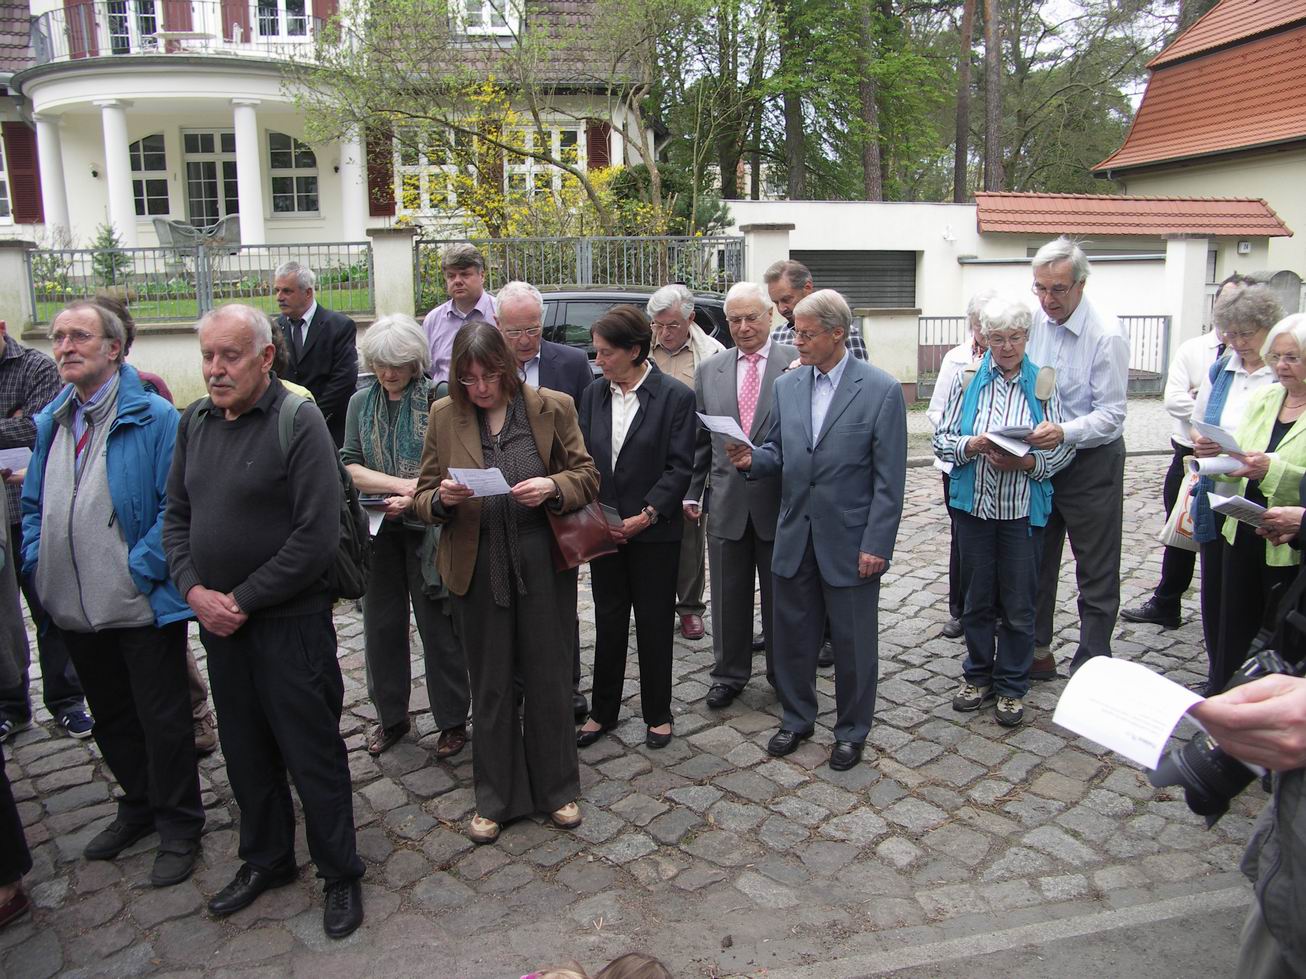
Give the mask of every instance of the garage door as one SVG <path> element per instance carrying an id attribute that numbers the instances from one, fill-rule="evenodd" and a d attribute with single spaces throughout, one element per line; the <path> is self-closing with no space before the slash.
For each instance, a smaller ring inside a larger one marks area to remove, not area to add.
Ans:
<path id="1" fill-rule="evenodd" d="M 885 308 L 916 308 L 916 253 L 912 251 L 795 250 L 790 252 L 790 258 L 810 268 L 816 288 L 831 288 L 840 292 L 852 307 Z"/>

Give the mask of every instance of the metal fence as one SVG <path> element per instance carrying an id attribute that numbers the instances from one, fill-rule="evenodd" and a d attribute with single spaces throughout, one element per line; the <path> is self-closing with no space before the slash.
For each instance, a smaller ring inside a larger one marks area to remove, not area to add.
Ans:
<path id="1" fill-rule="evenodd" d="M 192 322 L 218 304 L 238 301 L 275 313 L 277 308 L 272 293 L 275 268 L 291 259 L 315 270 L 318 277 L 316 297 L 325 307 L 351 314 L 371 314 L 375 308 L 371 245 L 367 242 L 230 246 L 202 244 L 178 248 L 46 249 L 26 252 L 25 262 L 35 324 L 47 324 L 68 301 L 108 294 L 127 304 L 137 322 Z"/>
<path id="2" fill-rule="evenodd" d="M 962 342 L 966 335 L 968 319 L 964 316 L 948 316 L 944 317 L 920 317 L 918 321 L 918 365 L 917 398 L 927 401 L 932 395 L 942 360 L 948 351 Z"/>
<path id="3" fill-rule="evenodd" d="M 642 287 L 655 288 L 677 281 L 698 292 L 723 292 L 744 277 L 744 239 L 740 237 L 577 237 L 480 239 L 419 239 L 415 252 L 416 306 L 420 314 L 447 300 L 439 255 L 449 245 L 470 243 L 478 247 L 486 259 L 486 288 L 492 292 L 511 280 L 524 280 L 543 290 L 582 286 Z"/>

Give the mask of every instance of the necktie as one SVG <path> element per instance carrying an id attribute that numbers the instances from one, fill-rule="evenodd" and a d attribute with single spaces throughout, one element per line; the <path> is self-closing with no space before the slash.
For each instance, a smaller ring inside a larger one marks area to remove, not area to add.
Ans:
<path id="1" fill-rule="evenodd" d="M 760 387 L 760 377 L 758 367 L 760 353 L 745 354 L 747 364 L 739 395 L 739 403 L 741 427 L 746 434 L 751 434 Z"/>
<path id="2" fill-rule="evenodd" d="M 296 358 L 297 362 L 303 351 L 305 321 L 301 319 L 290 320 L 292 329 L 292 340 L 295 350 Z"/>

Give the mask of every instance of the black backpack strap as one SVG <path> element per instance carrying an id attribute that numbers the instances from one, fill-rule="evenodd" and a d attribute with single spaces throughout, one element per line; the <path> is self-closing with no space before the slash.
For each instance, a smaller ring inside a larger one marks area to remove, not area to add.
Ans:
<path id="1" fill-rule="evenodd" d="M 302 396 L 286 390 L 283 402 L 279 410 L 278 425 L 279 444 L 283 459 L 287 458 L 289 447 L 298 410 L 306 403 L 307 399 Z"/>

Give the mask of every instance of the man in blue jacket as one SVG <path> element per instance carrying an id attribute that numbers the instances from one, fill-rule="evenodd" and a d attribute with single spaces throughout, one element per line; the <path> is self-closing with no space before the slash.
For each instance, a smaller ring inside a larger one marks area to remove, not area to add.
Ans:
<path id="1" fill-rule="evenodd" d="M 193 614 L 170 580 L 162 539 L 167 480 L 178 423 L 177 411 L 165 400 L 144 390 L 135 369 L 123 363 L 125 328 L 116 314 L 92 302 L 73 302 L 54 318 L 50 339 L 64 389 L 36 418 L 36 444 L 23 487 L 23 574 L 33 582 L 41 604 L 62 632 L 96 721 L 94 738 L 123 792 L 115 819 L 88 843 L 87 859 L 110 859 L 157 829 L 160 839 L 150 882 L 159 887 L 181 883 L 192 874 L 204 821 L 196 760 L 186 664 L 187 621 Z"/>

